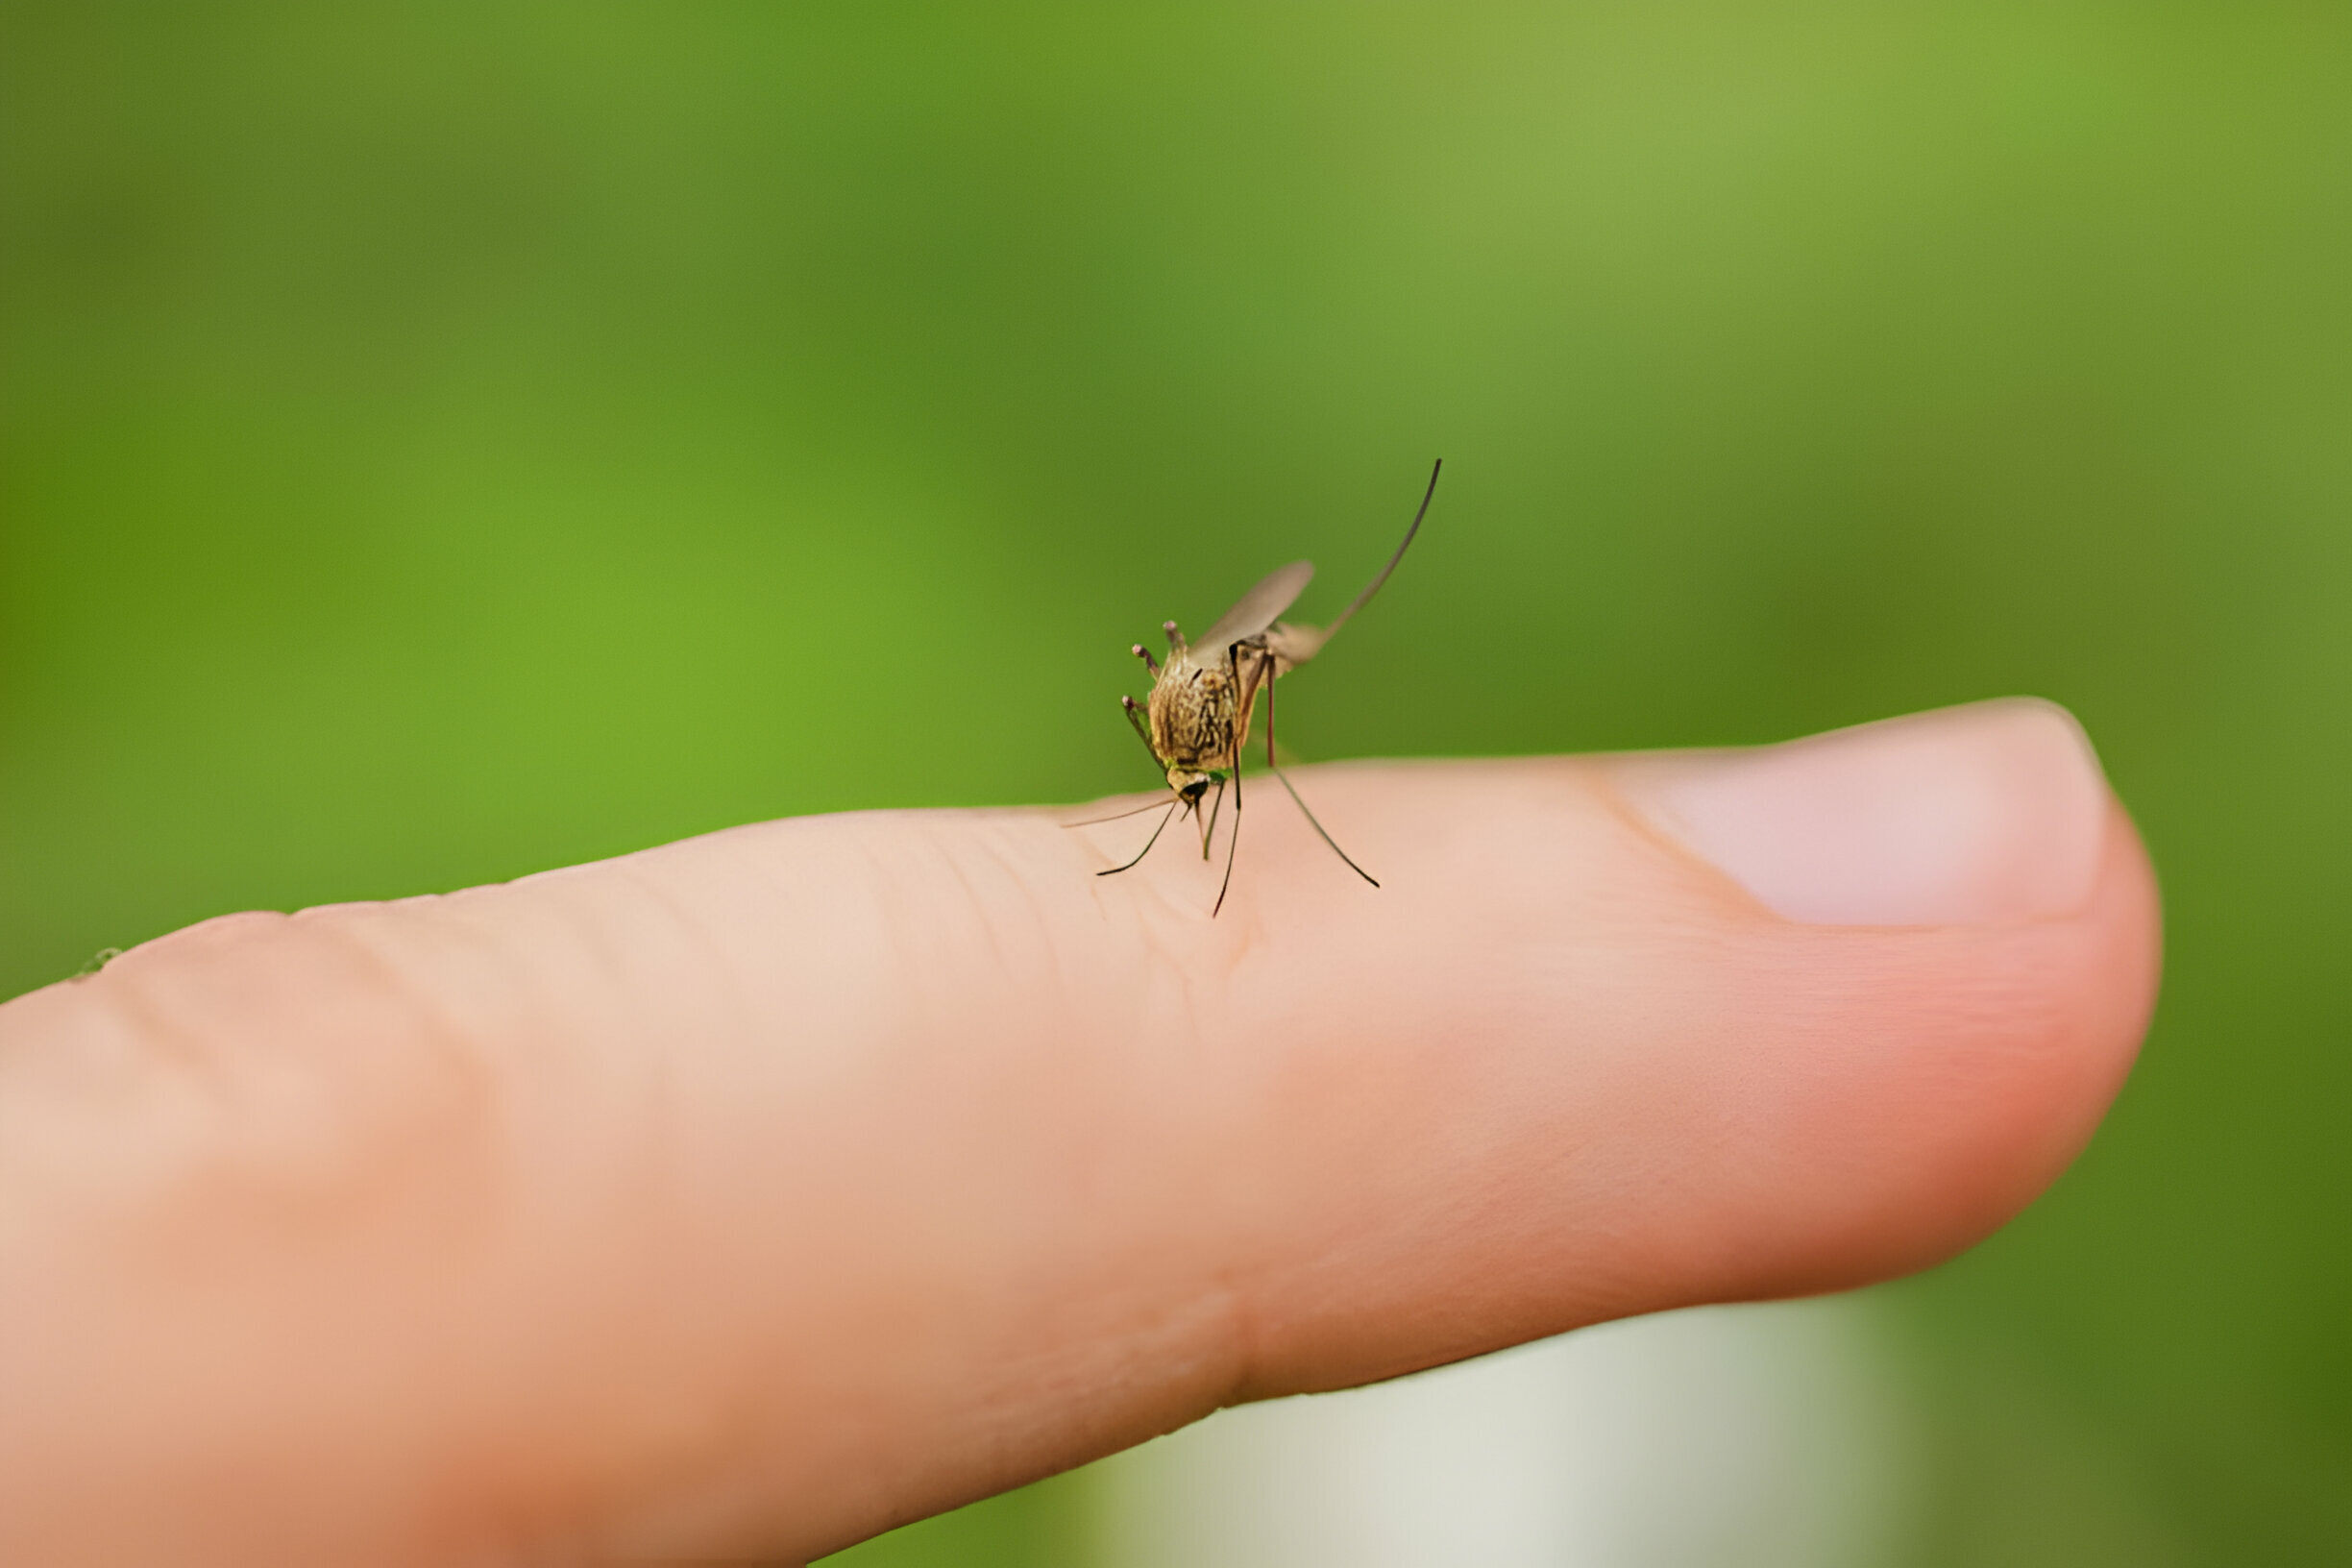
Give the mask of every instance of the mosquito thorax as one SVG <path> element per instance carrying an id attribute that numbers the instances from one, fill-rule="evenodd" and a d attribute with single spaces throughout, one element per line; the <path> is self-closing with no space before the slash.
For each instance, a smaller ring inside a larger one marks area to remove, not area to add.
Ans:
<path id="1" fill-rule="evenodd" d="M 1166 768 L 1214 777 L 1214 771 L 1227 767 L 1242 732 L 1234 673 L 1225 662 L 1206 666 L 1186 655 L 1164 666 L 1147 700 L 1150 741 L 1157 757 Z"/>

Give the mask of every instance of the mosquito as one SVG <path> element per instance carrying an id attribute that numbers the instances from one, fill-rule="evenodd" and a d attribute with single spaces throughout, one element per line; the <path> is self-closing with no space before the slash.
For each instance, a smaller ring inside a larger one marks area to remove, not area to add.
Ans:
<path id="1" fill-rule="evenodd" d="M 1326 628 L 1280 621 L 1314 576 L 1311 562 L 1296 561 L 1266 575 L 1195 642 L 1188 642 L 1172 620 L 1163 625 L 1170 652 L 1163 664 L 1140 643 L 1130 649 L 1151 673 L 1153 683 L 1145 703 L 1122 695 L 1123 711 L 1175 795 L 1141 849 L 1131 861 L 1095 874 L 1115 875 L 1141 863 L 1179 810 L 1200 821 L 1202 856 L 1207 857 L 1229 782 L 1236 806 L 1225 870 L 1212 917 L 1220 911 L 1233 875 L 1242 805 L 1241 770 L 1256 699 L 1262 691 L 1267 705 L 1266 764 L 1327 845 L 1354 871 L 1376 889 L 1380 884 L 1339 847 L 1275 761 L 1274 693 L 1275 680 L 1314 657 L 1344 624 L 1377 593 L 1399 564 L 1431 506 L 1442 464 L 1439 458 L 1404 539 L 1382 571 Z"/>

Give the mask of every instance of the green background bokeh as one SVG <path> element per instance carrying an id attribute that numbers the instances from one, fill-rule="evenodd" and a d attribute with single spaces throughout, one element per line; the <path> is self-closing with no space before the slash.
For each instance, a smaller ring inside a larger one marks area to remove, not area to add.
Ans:
<path id="1" fill-rule="evenodd" d="M 1123 649 L 1168 615 L 1196 625 L 1269 565 L 1305 553 L 1325 569 L 1301 613 L 1320 620 L 1381 562 L 1439 453 L 1447 482 L 1406 571 L 1283 708 L 1304 755 L 1483 753 L 1752 742 L 2003 692 L 2046 694 L 2080 714 L 2153 846 L 2168 903 L 2167 995 L 2142 1067 L 2081 1165 L 1999 1238 L 1889 1297 L 1911 1329 L 1938 1457 L 1911 1561 L 1952 1565 L 2352 1562 L 2352 1164 L 2344 1140 L 2352 1024 L 2352 13 L 2317 5 L 1627 5 L 1240 8 L 6 6 L 0 44 L 0 995 L 206 915 L 454 888 L 772 815 L 863 806 L 1071 799 L 1152 783 L 1113 699 L 1139 674 Z M 845 1564 L 1078 1562 L 1079 1477 L 873 1542 Z"/>

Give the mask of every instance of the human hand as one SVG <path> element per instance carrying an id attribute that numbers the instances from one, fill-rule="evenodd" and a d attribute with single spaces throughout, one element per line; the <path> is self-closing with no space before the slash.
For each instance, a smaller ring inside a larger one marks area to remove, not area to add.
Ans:
<path id="1" fill-rule="evenodd" d="M 1384 1378 L 1608 1318 L 1698 1302 L 1828 1291 L 1917 1269 L 1981 1238 L 2038 1192 L 2081 1147 L 2132 1062 L 2158 976 L 2157 894 L 2140 845 L 2069 719 L 2043 704 L 1962 708 L 1752 753 L 1339 766 L 1299 775 L 1320 815 L 1384 884 L 1366 890 L 1273 792 L 1253 793 L 1233 896 L 1209 919 L 1218 868 L 1177 854 L 1109 880 L 1089 874 L 1133 852 L 1137 822 L 1065 829 L 1082 811 L 877 813 L 772 822 L 462 894 L 208 921 L 0 1008 L 0 1562 L 443 1564 L 803 1557 L 1146 1438 L 1231 1403 Z"/>

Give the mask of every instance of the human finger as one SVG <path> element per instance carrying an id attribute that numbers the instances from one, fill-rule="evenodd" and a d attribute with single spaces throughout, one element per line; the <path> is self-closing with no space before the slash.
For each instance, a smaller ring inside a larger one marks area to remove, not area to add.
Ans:
<path id="1" fill-rule="evenodd" d="M 210 921 L 0 1009 L 0 1554 L 8 1560 L 453 1562 L 812 1554 L 1112 1450 L 1238 1400 L 1367 1381 L 1613 1316 L 1691 1302 L 1836 1288 L 1917 1267 L 1970 1243 L 2039 1191 L 2082 1143 L 2132 1059 L 2156 978 L 2156 901 L 2144 855 L 2071 722 L 2046 705 L 1997 703 L 1744 754 L 1309 769 L 1299 786 L 1384 886 L 1366 889 L 1263 782 L 1251 782 L 1234 892 L 1211 919 L 1219 865 L 1169 853 L 1115 878 L 1137 823 L 1066 829 L 1067 812 L 883 813 L 772 823 L 453 896 Z"/>

